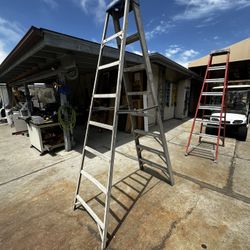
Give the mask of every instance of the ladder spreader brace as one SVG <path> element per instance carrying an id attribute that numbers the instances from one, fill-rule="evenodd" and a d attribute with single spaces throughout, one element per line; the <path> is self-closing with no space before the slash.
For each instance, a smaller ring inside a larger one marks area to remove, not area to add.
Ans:
<path id="1" fill-rule="evenodd" d="M 139 2 L 136 0 L 115 0 L 107 8 L 102 38 L 96 72 L 87 125 L 83 148 L 82 159 L 79 176 L 77 184 L 74 202 L 74 209 L 82 206 L 91 216 L 97 224 L 101 237 L 102 243 L 101 248 L 106 249 L 109 219 L 109 212 L 114 164 L 118 118 L 119 113 L 126 113 L 130 114 L 132 131 L 134 137 L 136 150 L 140 169 L 144 169 L 144 165 L 157 168 L 163 171 L 167 177 L 172 186 L 174 183 L 173 174 L 163 127 L 153 81 L 153 75 L 141 19 Z M 80 188 L 82 175 L 98 187 L 105 195 L 105 207 L 103 220 L 99 218 L 90 206 L 84 200 L 80 195 Z M 97 150 L 92 148 L 87 144 L 87 140 L 90 126 L 104 128 L 102 129 L 110 130 L 112 134 L 110 144 L 110 157 L 105 156 Z M 86 153 L 91 153 L 109 163 L 107 186 L 102 185 L 99 181 L 84 170 Z M 97 122 L 92 120 L 92 114 L 94 109 L 93 104 L 97 98 L 112 98 L 115 100 L 113 120 L 113 125 Z M 105 94 L 96 93 L 98 78 L 100 71 L 108 69 L 112 67 L 118 67 L 118 73 L 115 93 Z M 136 41 L 140 41 L 143 57 L 144 64 L 130 67 L 127 67 L 125 60 L 125 49 L 127 45 Z M 132 91 L 127 73 L 145 70 L 147 76 L 149 91 Z M 137 127 L 135 118 L 139 116 L 149 116 L 148 110 L 155 109 L 156 113 L 158 132 L 148 132 Z M 103 65 L 102 60 L 103 50 L 107 43 L 114 39 L 116 39 L 119 52 L 119 60 Z M 146 95 L 151 95 L 153 103 L 152 107 L 144 109 L 135 109 L 133 106 L 132 97 L 135 95 Z M 143 136 L 149 136 L 154 138 L 162 147 L 162 151 L 142 144 L 139 139 Z M 127 36 L 128 18 L 129 12 L 133 12 L 135 19 L 137 31 L 134 35 Z M 120 99 L 121 95 L 122 79 L 123 82 L 129 109 L 125 111 L 119 110 Z M 163 165 L 150 159 L 146 159 L 142 154 L 143 150 L 157 155 L 162 159 Z M 116 34 L 107 37 L 108 22 L 110 17 L 112 17 Z M 123 16 L 123 20 L 122 29 L 120 26 L 120 20 Z"/>
<path id="2" fill-rule="evenodd" d="M 196 110 L 192 125 L 191 130 L 186 148 L 186 156 L 195 149 L 199 149 L 201 151 L 208 151 L 212 152 L 214 157 L 214 161 L 217 162 L 218 158 L 219 148 L 221 140 L 224 147 L 225 143 L 226 119 L 226 99 L 228 84 L 228 75 L 229 65 L 230 49 L 224 49 L 211 52 L 209 58 L 207 67 Z M 205 140 L 206 143 L 211 144 L 216 148 L 212 149 L 205 148 L 199 145 L 191 145 L 192 137 L 194 135 L 198 135 L 199 139 L 199 143 L 201 143 L 203 138 L 212 140 L 214 141 L 209 141 Z M 225 64 L 221 65 L 214 65 L 213 58 L 218 56 L 225 56 Z M 217 129 L 216 135 L 212 135 L 204 132 L 203 131 L 205 127 L 208 132 L 208 128 L 213 129 Z M 214 86 L 223 86 L 223 92 L 217 92 L 211 91 Z M 199 133 L 195 133 L 194 130 L 196 122 L 200 122 L 200 129 Z M 212 98 L 216 98 L 216 96 L 220 100 L 218 104 L 211 104 Z M 213 115 L 214 111 L 218 113 L 218 115 Z M 201 118 L 197 118 L 200 114 Z M 223 131 L 223 135 L 221 135 L 221 131 Z M 201 114 L 198 112 L 201 111 Z"/>

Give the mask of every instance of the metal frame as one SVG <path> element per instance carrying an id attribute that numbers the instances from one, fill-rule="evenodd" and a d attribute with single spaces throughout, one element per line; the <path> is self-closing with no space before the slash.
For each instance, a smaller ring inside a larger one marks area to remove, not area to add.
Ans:
<path id="1" fill-rule="evenodd" d="M 194 133 L 194 129 L 196 121 L 200 121 L 200 132 L 196 135 L 199 135 L 199 143 L 203 137 L 216 139 L 216 143 L 211 143 L 215 145 L 215 150 L 208 150 L 213 151 L 214 155 L 214 161 L 217 162 L 219 153 L 220 139 L 222 142 L 222 146 L 226 145 L 225 144 L 226 118 L 226 99 L 228 83 L 228 74 L 229 66 L 230 50 L 226 49 L 227 50 L 223 50 L 215 51 L 210 54 L 203 83 L 197 105 L 195 114 L 192 125 L 191 130 L 186 148 L 186 157 L 194 148 L 198 148 L 202 150 L 207 151 L 207 149 L 197 146 L 191 145 L 192 135 L 197 133 Z M 213 123 L 212 126 L 217 125 L 218 127 L 218 132 L 217 136 L 202 133 L 204 126 L 207 126 L 207 123 Z M 205 110 L 216 111 L 220 111 L 219 122 L 216 123 L 204 118 L 209 118 L 209 116 L 205 114 Z M 216 83 L 223 83 L 223 92 L 208 92 L 208 84 L 212 85 L 212 84 Z M 211 105 L 207 104 L 207 96 L 221 96 L 221 103 L 219 106 Z M 213 58 L 217 56 L 221 56 L 226 55 L 225 65 L 213 66 Z M 224 78 L 210 78 L 210 71 L 224 71 Z M 202 119 L 197 118 L 199 110 L 202 110 Z M 223 128 L 223 136 L 221 136 L 221 131 Z M 203 96 L 203 101 L 201 100 Z M 205 142 L 209 143 L 208 141 Z"/>
<path id="2" fill-rule="evenodd" d="M 168 176 L 170 184 L 173 185 L 174 183 L 171 164 L 161 118 L 153 81 L 153 75 L 142 24 L 138 1 L 134 0 L 125 0 L 121 7 L 124 11 L 123 15 L 117 13 L 109 9 L 106 14 L 98 61 L 89 113 L 83 149 L 82 160 L 76 190 L 74 204 L 74 210 L 79 206 L 83 206 L 96 222 L 101 236 L 102 241 L 101 250 L 106 248 L 108 228 L 111 193 L 113 175 L 116 141 L 118 120 L 118 116 L 121 112 L 119 110 L 122 82 L 123 80 L 128 103 L 128 110 L 122 111 L 131 115 L 132 131 L 134 136 L 139 165 L 140 169 L 143 169 L 145 164 L 161 169 Z M 142 93 L 129 91 L 128 73 L 145 69 L 146 71 L 150 92 L 143 91 L 142 94 L 152 94 L 153 106 L 146 109 L 135 110 L 132 106 L 131 97 Z M 93 183 L 106 195 L 105 204 L 104 220 L 102 221 L 82 198 L 79 194 L 82 175 Z M 87 146 L 87 141 L 90 125 L 112 130 L 111 143 L 111 150 L 110 158 L 104 156 L 99 152 Z M 86 151 L 87 151 L 109 162 L 107 186 L 106 188 L 92 176 L 83 170 Z M 95 98 L 115 98 L 113 125 L 109 125 L 92 121 L 91 119 L 93 108 L 93 102 Z M 96 94 L 96 89 L 100 70 L 111 68 L 118 65 L 118 72 L 116 89 L 116 93 L 104 94 Z M 150 133 L 146 131 L 135 129 L 135 116 L 148 116 L 147 111 L 151 109 L 155 109 L 157 114 L 157 120 L 159 129 L 159 133 Z M 136 41 L 140 41 L 143 54 L 144 64 L 127 68 L 125 60 L 125 51 L 126 45 Z M 119 60 L 105 65 L 100 65 L 103 54 L 103 49 L 109 41 L 116 39 L 119 52 Z M 162 151 L 141 145 L 139 139 L 141 135 L 153 136 L 162 146 Z M 127 37 L 128 18 L 130 10 L 134 12 L 135 19 L 138 32 L 130 37 Z M 163 167 L 158 163 L 153 162 L 146 159 L 142 158 L 142 150 L 149 151 L 159 156 L 164 162 Z M 116 34 L 106 38 L 108 25 L 110 16 L 112 16 Z M 123 17 L 123 24 L 121 29 L 120 25 L 120 18 Z"/>

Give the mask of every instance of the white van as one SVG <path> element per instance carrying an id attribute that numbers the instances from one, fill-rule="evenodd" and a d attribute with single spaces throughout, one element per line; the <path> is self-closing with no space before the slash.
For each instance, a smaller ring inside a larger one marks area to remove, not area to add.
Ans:
<path id="1" fill-rule="evenodd" d="M 249 127 L 250 111 L 250 85 L 229 85 L 228 88 L 226 106 L 226 130 L 230 130 L 236 134 L 236 139 L 241 141 L 245 141 L 247 137 L 248 127 Z M 220 114 L 216 111 L 211 114 L 210 121 L 213 121 L 213 127 L 214 127 L 214 122 L 219 122 L 219 118 Z M 206 127 L 206 134 L 214 134 L 216 128 L 208 127 Z M 223 91 L 223 86 L 213 87 L 213 91 Z M 219 97 L 214 97 L 213 104 L 217 104 L 221 101 L 217 98 Z M 224 114 L 221 115 L 224 116 Z"/>

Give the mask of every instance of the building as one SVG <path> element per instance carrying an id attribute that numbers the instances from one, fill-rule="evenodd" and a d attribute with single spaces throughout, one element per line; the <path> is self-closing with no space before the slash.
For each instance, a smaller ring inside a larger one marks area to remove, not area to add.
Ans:
<path id="1" fill-rule="evenodd" d="M 226 47 L 230 49 L 229 75 L 229 84 L 250 84 L 250 37 L 241 41 Z M 194 61 L 189 64 L 188 68 L 203 78 L 204 78 L 205 73 L 208 62 L 209 54 L 203 57 Z M 190 113 L 193 114 L 197 105 L 199 95 L 201 88 L 201 84 L 193 83 L 191 87 L 191 92 Z M 214 58 L 214 64 L 219 65 L 225 63 L 225 57 L 221 56 L 217 56 L 219 57 Z"/>
<path id="2" fill-rule="evenodd" d="M 39 82 L 51 84 L 57 83 L 60 86 L 67 85 L 67 91 L 60 91 L 60 101 L 61 105 L 68 103 L 77 111 L 77 122 L 82 124 L 86 121 L 92 90 L 100 44 L 42 28 L 31 27 L 21 40 L 0 66 L 0 82 L 6 83 L 8 88 L 24 86 L 27 92 L 29 85 Z M 157 53 L 153 53 L 150 57 L 152 64 L 154 78 L 163 120 L 174 118 L 183 118 L 187 117 L 190 92 L 190 85 L 192 80 L 199 81 L 199 77 L 194 73 L 169 59 Z M 131 73 L 130 79 L 135 89 L 140 90 L 147 90 L 147 80 L 144 72 Z M 116 70 L 109 72 L 104 71 L 100 78 L 101 84 L 100 88 L 111 89 L 116 81 Z M 103 64 L 111 62 L 118 58 L 118 49 L 111 47 L 107 47 L 104 51 L 104 59 Z M 126 59 L 128 66 L 141 63 L 142 59 L 140 55 L 126 52 Z M 138 102 L 138 109 L 150 105 L 150 98 L 145 97 L 134 101 Z M 155 124 L 155 118 L 153 113 L 152 117 L 147 120 L 138 120 L 142 126 L 149 126 Z M 129 130 L 128 117 L 121 118 L 124 122 L 119 126 L 121 130 Z M 104 119 L 109 120 L 110 113 Z M 123 95 L 122 104 L 126 100 Z"/>

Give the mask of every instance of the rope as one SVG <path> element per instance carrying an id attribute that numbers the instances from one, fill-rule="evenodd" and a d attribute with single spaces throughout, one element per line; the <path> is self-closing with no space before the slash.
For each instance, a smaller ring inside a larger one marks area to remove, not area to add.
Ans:
<path id="1" fill-rule="evenodd" d="M 74 109 L 71 106 L 67 105 L 63 105 L 65 106 L 60 106 L 60 108 L 58 110 L 58 120 L 60 125 L 62 129 L 67 130 L 68 130 L 72 131 L 75 126 L 76 122 L 76 113 Z M 66 114 L 68 115 L 65 115 Z"/>

